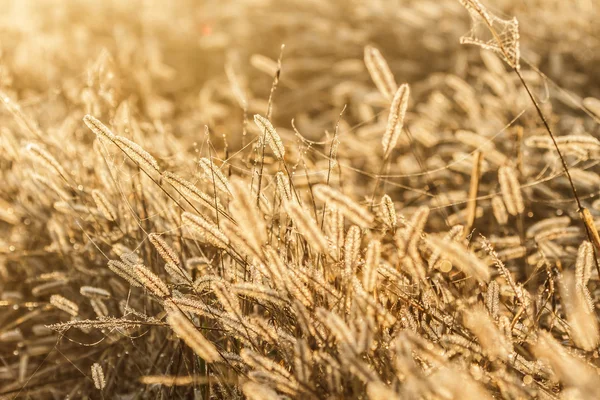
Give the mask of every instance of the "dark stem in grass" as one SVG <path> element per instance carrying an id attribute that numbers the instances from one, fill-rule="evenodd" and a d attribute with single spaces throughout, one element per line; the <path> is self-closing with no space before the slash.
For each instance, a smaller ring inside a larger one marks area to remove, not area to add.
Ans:
<path id="1" fill-rule="evenodd" d="M 476 9 L 487 26 L 494 39 L 498 45 L 500 51 L 519 78 L 536 110 L 538 115 L 541 120 L 553 143 L 553 145 L 561 161 L 562 166 L 567 177 L 574 197 L 577 205 L 578 211 L 583 222 L 588 239 L 593 245 L 593 249 L 595 265 L 598 273 L 600 276 L 600 265 L 596 256 L 596 249 L 600 249 L 600 237 L 591 217 L 588 210 L 583 207 L 570 173 L 565 159 L 562 154 L 547 120 L 538 103 L 521 73 L 518 59 L 514 62 L 509 62 L 511 59 L 510 52 L 506 49 L 504 44 L 493 26 L 489 22 L 485 15 L 480 10 Z"/>
<path id="2" fill-rule="evenodd" d="M 587 209 L 583 207 L 567 165 L 566 161 L 561 152 L 554 135 L 538 103 L 526 82 L 519 69 L 515 67 L 513 69 L 519 78 L 528 95 L 532 102 L 550 137 L 561 161 L 562 166 L 567 177 L 574 197 L 577 205 L 578 211 L 583 222 L 588 239 L 593 245 L 594 260 L 597 271 L 600 277 L 600 265 L 597 260 L 596 249 L 600 247 L 597 232 L 595 226 L 589 222 L 586 216 Z"/>

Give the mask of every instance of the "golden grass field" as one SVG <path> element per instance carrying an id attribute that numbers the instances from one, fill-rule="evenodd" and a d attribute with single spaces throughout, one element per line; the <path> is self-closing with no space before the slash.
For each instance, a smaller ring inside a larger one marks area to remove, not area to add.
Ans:
<path id="1" fill-rule="evenodd" d="M 311 0 L 132 1 L 0 0 L 0 399 L 440 399 L 598 399 L 600 330 L 598 326 L 600 226 L 600 3 L 596 0 Z"/>

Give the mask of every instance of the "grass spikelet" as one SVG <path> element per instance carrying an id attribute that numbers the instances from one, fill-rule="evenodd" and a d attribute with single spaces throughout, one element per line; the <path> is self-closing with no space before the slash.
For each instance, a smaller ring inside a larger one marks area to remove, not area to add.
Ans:
<path id="1" fill-rule="evenodd" d="M 95 313 L 97 317 L 102 318 L 109 316 L 109 312 L 108 308 L 101 298 L 91 298 L 90 300 L 90 304 Z"/>
<path id="2" fill-rule="evenodd" d="M 489 283 L 487 290 L 485 302 L 487 310 L 493 319 L 495 320 L 498 318 L 499 308 L 499 302 L 500 286 L 495 280 Z"/>
<path id="3" fill-rule="evenodd" d="M 103 193 L 98 190 L 92 190 L 92 196 L 97 208 L 107 220 L 112 221 L 117 221 L 117 214 L 116 210 L 104 195 Z"/>
<path id="4" fill-rule="evenodd" d="M 443 253 L 445 258 L 451 262 L 453 266 L 455 266 L 464 272 L 468 276 L 472 276 L 480 282 L 487 282 L 490 278 L 490 271 L 486 264 L 475 255 L 467 250 L 462 244 L 455 242 L 448 242 L 442 239 L 434 237 L 427 238 L 427 240 L 434 250 L 437 249 Z"/>
<path id="5" fill-rule="evenodd" d="M 355 273 L 355 269 L 358 259 L 360 251 L 361 239 L 361 232 L 359 226 L 351 226 L 348 231 L 345 239 L 344 248 L 344 266 L 345 264 L 344 276 L 348 279 L 352 278 Z"/>
<path id="6" fill-rule="evenodd" d="M 266 142 L 271 149 L 275 157 L 279 160 L 283 160 L 285 153 L 285 149 L 282 142 L 280 137 L 271 123 L 268 119 L 258 114 L 254 115 L 254 121 L 261 131 L 264 132 Z"/>
<path id="7" fill-rule="evenodd" d="M 549 218 L 542 220 L 532 225 L 527 229 L 526 234 L 527 237 L 530 238 L 537 236 L 538 234 L 546 232 L 550 230 L 566 228 L 570 225 L 571 221 L 570 217 L 565 216 L 559 217 Z"/>
<path id="8" fill-rule="evenodd" d="M 188 272 L 184 270 L 181 266 L 177 266 L 173 264 L 169 263 L 165 263 L 165 270 L 169 275 L 172 279 L 174 283 L 183 284 L 190 284 L 192 280 Z"/>
<path id="9" fill-rule="evenodd" d="M 265 385 L 250 381 L 248 381 L 242 385 L 242 390 L 245 396 L 250 400 L 279 400 L 280 398 L 276 391 Z"/>
<path id="10" fill-rule="evenodd" d="M 364 287 L 367 292 L 372 293 L 375 289 L 377 285 L 378 269 L 381 257 L 381 241 L 374 239 L 369 242 L 366 253 L 365 258 L 365 263 L 363 268 L 362 283 Z"/>
<path id="11" fill-rule="evenodd" d="M 541 331 L 537 342 L 533 349 L 536 356 L 540 359 L 548 363 L 562 384 L 568 387 L 576 388 L 589 395 L 583 398 L 589 399 L 593 398 L 592 393 L 595 393 L 596 389 L 600 383 L 596 370 L 590 366 L 578 357 L 571 355 L 548 331 Z"/>
<path id="12" fill-rule="evenodd" d="M 67 173 L 61 165 L 49 152 L 38 145 L 34 143 L 29 143 L 26 147 L 28 154 L 36 161 L 40 164 L 48 171 L 56 174 L 64 179 L 67 179 Z"/>
<path id="13" fill-rule="evenodd" d="M 361 227 L 365 228 L 370 226 L 373 223 L 374 219 L 373 215 L 366 210 L 347 196 L 332 188 L 324 184 L 320 184 L 313 187 L 314 194 L 317 199 L 331 205 L 335 205 L 342 214 L 350 220 Z"/>
<path id="14" fill-rule="evenodd" d="M 130 158 L 139 166 L 144 168 L 146 170 L 154 170 L 159 172 L 160 168 L 156 159 L 152 156 L 138 144 L 124 137 L 120 136 L 115 136 L 112 141 Z"/>
<path id="15" fill-rule="evenodd" d="M 227 194 L 231 196 L 232 194 L 232 189 L 228 179 L 222 173 L 219 168 L 217 168 L 213 162 L 207 158 L 201 158 L 198 163 L 204 172 L 204 176 L 220 190 Z M 213 202 L 214 205 L 214 199 Z"/>
<path id="16" fill-rule="evenodd" d="M 306 211 L 302 209 L 302 206 L 297 203 L 290 201 L 286 201 L 284 204 L 286 211 L 294 223 L 309 245 L 316 251 L 320 253 L 326 253 L 328 249 L 328 244 L 326 239 L 322 232 L 319 228 L 316 223 Z"/>
<path id="17" fill-rule="evenodd" d="M 388 158 L 395 147 L 399 137 L 402 131 L 410 94 L 410 89 L 408 84 L 402 84 L 398 89 L 393 97 L 385 133 L 382 139 L 382 143 L 384 155 L 384 159 Z"/>
<path id="18" fill-rule="evenodd" d="M 170 296 L 170 291 L 165 283 L 155 274 L 143 265 L 138 265 L 134 267 L 134 271 L 142 285 L 147 289 L 154 295 L 159 298 L 165 298 Z"/>
<path id="19" fill-rule="evenodd" d="M 514 216 L 523 212 L 525 208 L 519 182 L 514 168 L 510 166 L 501 166 L 498 171 L 498 180 L 500 184 L 501 193 L 508 213 Z"/>
<path id="20" fill-rule="evenodd" d="M 183 340 L 197 355 L 207 362 L 210 363 L 220 360 L 220 356 L 215 346 L 209 341 L 205 337 L 198 329 L 182 312 L 175 308 L 168 309 L 167 318 L 167 322 L 171 327 L 177 336 Z"/>
<path id="21" fill-rule="evenodd" d="M 260 209 L 256 206 L 256 202 L 247 186 L 247 183 L 240 179 L 232 180 L 232 191 L 234 198 L 230 205 L 231 214 L 238 224 L 241 234 L 244 238 L 256 251 L 260 251 L 261 246 L 267 242 L 267 229 L 264 217 Z"/>
<path id="22" fill-rule="evenodd" d="M 200 190 L 190 182 L 175 174 L 170 172 L 165 172 L 163 175 L 163 179 L 165 180 L 185 196 L 214 210 L 215 200 L 220 213 L 225 214 L 225 210 L 220 201 L 208 195 Z"/>
<path id="23" fill-rule="evenodd" d="M 328 206 L 325 215 L 324 228 L 327 235 L 335 250 L 338 254 L 337 258 L 341 258 L 341 249 L 343 248 L 344 238 L 344 218 L 343 214 L 339 208 L 335 206 Z"/>
<path id="24" fill-rule="evenodd" d="M 449 232 L 444 235 L 444 240 L 449 241 L 457 241 L 461 239 L 463 235 L 464 227 L 461 225 L 455 225 Z M 431 269 L 435 268 L 440 269 L 441 265 L 444 260 L 442 256 L 440 249 L 435 249 L 429 258 L 428 263 L 428 267 Z M 446 264 L 450 264 L 449 263 L 446 259 Z"/>
<path id="25" fill-rule="evenodd" d="M 501 225 L 505 225 L 508 221 L 508 213 L 505 205 L 501 197 L 497 196 L 494 196 L 491 201 L 493 214 L 497 222 Z"/>
<path id="26" fill-rule="evenodd" d="M 597 317 L 589 305 L 588 301 L 577 281 L 576 276 L 570 272 L 562 277 L 560 288 L 561 297 L 569 325 L 571 337 L 576 345 L 584 350 L 589 351 L 596 349 L 600 341 L 600 334 Z"/>
<path id="27" fill-rule="evenodd" d="M 366 46 L 364 50 L 364 61 L 374 83 L 379 91 L 387 101 L 391 101 L 394 94 L 397 90 L 397 85 L 387 63 L 379 50 L 372 46 Z"/>
<path id="28" fill-rule="evenodd" d="M 174 249 L 167 244 L 159 235 L 151 232 L 148 236 L 148 239 L 155 248 L 164 261 L 180 268 L 181 262 Z"/>
<path id="29" fill-rule="evenodd" d="M 121 277 L 126 280 L 133 286 L 138 287 L 142 287 L 142 284 L 139 279 L 135 271 L 133 266 L 117 260 L 110 260 L 108 263 L 108 268 L 115 273 Z"/>
<path id="30" fill-rule="evenodd" d="M 101 365 L 97 363 L 93 363 L 91 367 L 92 380 L 93 380 L 95 388 L 99 390 L 103 390 L 106 385 L 104 374 L 103 370 Z"/>
<path id="31" fill-rule="evenodd" d="M 421 239 L 421 235 L 427 221 L 430 211 L 428 207 L 422 206 L 417 209 L 414 214 L 409 223 L 407 223 L 405 228 L 397 231 L 395 238 L 398 247 L 399 255 L 402 257 L 407 254 L 413 255 L 416 254 L 418 244 Z"/>
<path id="32" fill-rule="evenodd" d="M 104 289 L 96 287 L 88 286 L 81 286 L 80 289 L 80 294 L 89 298 L 102 298 L 107 299 L 111 297 L 111 296 L 110 292 Z"/>
<path id="33" fill-rule="evenodd" d="M 261 250 L 256 248 L 256 240 L 250 243 L 246 240 L 246 236 L 251 235 L 251 233 L 242 233 L 240 228 L 230 221 L 228 220 L 223 220 L 220 224 L 220 228 L 227 239 L 232 248 L 235 248 L 237 252 L 247 257 L 249 257 L 252 262 L 257 262 L 261 260 Z"/>
<path id="34" fill-rule="evenodd" d="M 505 261 L 512 260 L 524 257 L 527 253 L 527 246 L 516 246 L 514 247 L 508 248 L 497 252 L 497 256 L 500 260 Z"/>
<path id="35" fill-rule="evenodd" d="M 79 307 L 73 302 L 60 295 L 55 294 L 50 297 L 50 304 L 59 309 L 73 316 L 77 316 L 79 313 Z"/>
<path id="36" fill-rule="evenodd" d="M 104 124 L 94 117 L 90 115 L 85 115 L 83 120 L 87 127 L 98 137 L 102 139 L 106 139 L 110 141 L 114 141 L 115 135 L 111 132 L 109 128 L 104 125 Z"/>
<path id="37" fill-rule="evenodd" d="M 498 359 L 507 361 L 509 356 L 512 352 L 512 346 L 507 341 L 505 336 L 501 333 L 488 313 L 483 307 L 476 307 L 465 312 L 464 317 L 466 327 L 475 334 L 484 352 L 491 360 Z"/>
<path id="38" fill-rule="evenodd" d="M 384 221 L 386 225 L 389 229 L 395 229 L 397 222 L 397 217 L 394 204 L 390 196 L 386 194 L 386 195 L 382 196 L 381 209 L 382 216 Z"/>
<path id="39" fill-rule="evenodd" d="M 183 222 L 197 233 L 201 235 L 207 242 L 216 247 L 224 249 L 228 248 L 229 244 L 229 240 L 216 224 L 212 223 L 200 216 L 188 212 L 184 212 L 182 215 Z"/>
<path id="40" fill-rule="evenodd" d="M 350 348 L 355 349 L 356 345 L 356 341 L 354 336 L 353 336 L 349 327 L 344 321 L 337 313 L 325 310 L 326 309 L 318 308 L 316 314 L 318 318 L 322 321 L 336 338 L 339 342 L 350 346 Z"/>
<path id="41" fill-rule="evenodd" d="M 584 241 L 579 247 L 576 262 L 576 280 L 577 284 L 583 287 L 587 286 L 591 276 L 592 268 L 594 261 L 594 254 L 592 245 L 589 241 Z"/>
<path id="42" fill-rule="evenodd" d="M 276 175 L 276 183 L 277 191 L 282 201 L 286 200 L 289 201 L 293 200 L 292 194 L 289 182 L 289 179 L 285 176 L 283 172 L 279 171 Z"/>
<path id="43" fill-rule="evenodd" d="M 227 288 L 223 282 L 218 281 L 213 284 L 213 291 L 220 303 L 224 308 L 227 312 L 241 319 L 242 317 L 242 313 L 239 301 L 236 296 L 231 293 L 230 288 Z"/>

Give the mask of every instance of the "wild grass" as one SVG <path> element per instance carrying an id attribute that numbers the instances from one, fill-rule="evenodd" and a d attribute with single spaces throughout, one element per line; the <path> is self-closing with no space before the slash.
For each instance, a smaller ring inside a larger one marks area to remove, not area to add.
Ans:
<path id="1" fill-rule="evenodd" d="M 498 0 L 429 0 L 390 2 L 220 1 L 40 2 L 7 0 L 0 21 L 0 321 L 0 398 L 405 399 L 597 399 L 600 333 L 596 308 L 600 297 L 598 252 L 600 129 L 600 45 L 600 6 L 588 0 Z"/>

